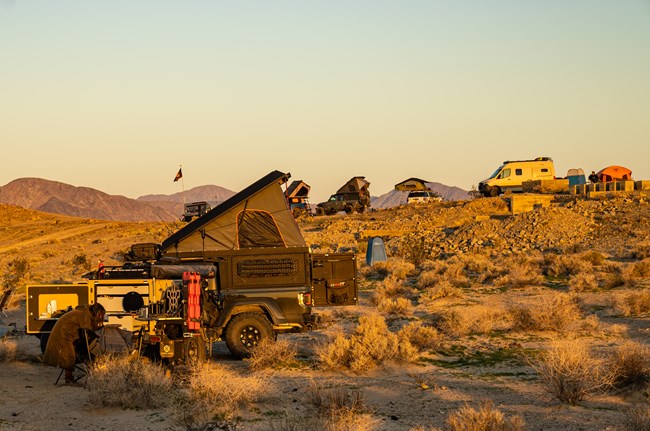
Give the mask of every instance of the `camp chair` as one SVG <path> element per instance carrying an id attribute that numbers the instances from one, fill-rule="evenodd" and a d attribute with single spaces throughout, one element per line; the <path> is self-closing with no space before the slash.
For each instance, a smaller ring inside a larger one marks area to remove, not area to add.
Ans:
<path id="1" fill-rule="evenodd" d="M 15 289 L 16 288 L 10 287 L 5 290 L 0 298 L 0 314 L 4 315 L 4 317 L 8 317 L 5 311 L 5 309 L 6 309 L 10 299 Z"/>
<path id="2" fill-rule="evenodd" d="M 96 335 L 92 331 L 81 328 L 79 330 L 79 339 L 74 343 L 75 351 L 75 371 L 79 371 L 80 375 L 72 378 L 75 383 L 82 379 L 87 377 L 89 367 L 96 355 L 94 353 L 97 349 L 98 340 Z M 62 368 L 55 383 L 55 387 L 58 383 L 65 370 Z M 83 386 L 85 388 L 87 381 L 86 379 Z"/>

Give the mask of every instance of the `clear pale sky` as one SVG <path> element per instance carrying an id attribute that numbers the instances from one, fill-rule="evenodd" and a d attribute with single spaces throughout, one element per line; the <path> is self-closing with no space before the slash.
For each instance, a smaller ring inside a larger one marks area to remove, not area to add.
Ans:
<path id="1" fill-rule="evenodd" d="M 185 189 L 210 183 L 238 191 L 273 170 L 288 172 L 312 186 L 312 203 L 325 199 L 352 176 L 365 175 L 373 195 L 381 195 L 411 176 L 468 189 L 492 173 L 502 160 L 552 156 L 560 177 L 576 166 L 588 172 L 618 163 L 631 169 L 635 179 L 650 179 L 650 0 L 635 0 L 321 0 L 197 1 L 135 0 L 0 0 L 0 186 L 21 177 L 38 177 L 130 197 L 181 191 L 181 184 L 171 181 L 182 164 Z"/>

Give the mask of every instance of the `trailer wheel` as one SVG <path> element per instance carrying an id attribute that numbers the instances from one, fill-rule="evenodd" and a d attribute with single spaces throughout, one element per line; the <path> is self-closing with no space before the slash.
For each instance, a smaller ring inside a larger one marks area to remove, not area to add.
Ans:
<path id="1" fill-rule="evenodd" d="M 275 334 L 271 324 L 267 318 L 261 313 L 241 313 L 232 318 L 226 327 L 225 332 L 225 341 L 230 352 L 235 356 L 241 359 L 242 358 L 250 357 L 253 348 L 264 340 L 275 340 Z"/>
<path id="2" fill-rule="evenodd" d="M 206 345 L 204 341 L 201 337 L 188 337 L 190 338 L 185 338 L 183 343 L 184 349 L 184 356 L 185 362 L 198 362 L 196 363 L 204 362 L 206 358 Z"/>

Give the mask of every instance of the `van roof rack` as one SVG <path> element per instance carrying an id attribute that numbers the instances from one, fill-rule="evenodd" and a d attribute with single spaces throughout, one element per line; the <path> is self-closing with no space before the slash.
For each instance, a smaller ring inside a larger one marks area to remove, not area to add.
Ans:
<path id="1" fill-rule="evenodd" d="M 543 161 L 551 161 L 552 163 L 553 159 L 551 157 L 547 157 L 541 156 L 543 157 L 536 157 L 535 159 L 525 160 L 507 160 L 502 163 L 504 164 L 511 163 L 524 162 Z"/>

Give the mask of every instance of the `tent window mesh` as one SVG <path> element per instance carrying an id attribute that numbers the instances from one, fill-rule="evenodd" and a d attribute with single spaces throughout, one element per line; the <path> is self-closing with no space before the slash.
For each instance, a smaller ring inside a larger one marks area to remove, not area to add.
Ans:
<path id="1" fill-rule="evenodd" d="M 272 215 L 268 212 L 255 210 L 246 210 L 239 213 L 237 220 L 239 248 L 283 247 L 286 246 Z"/>

